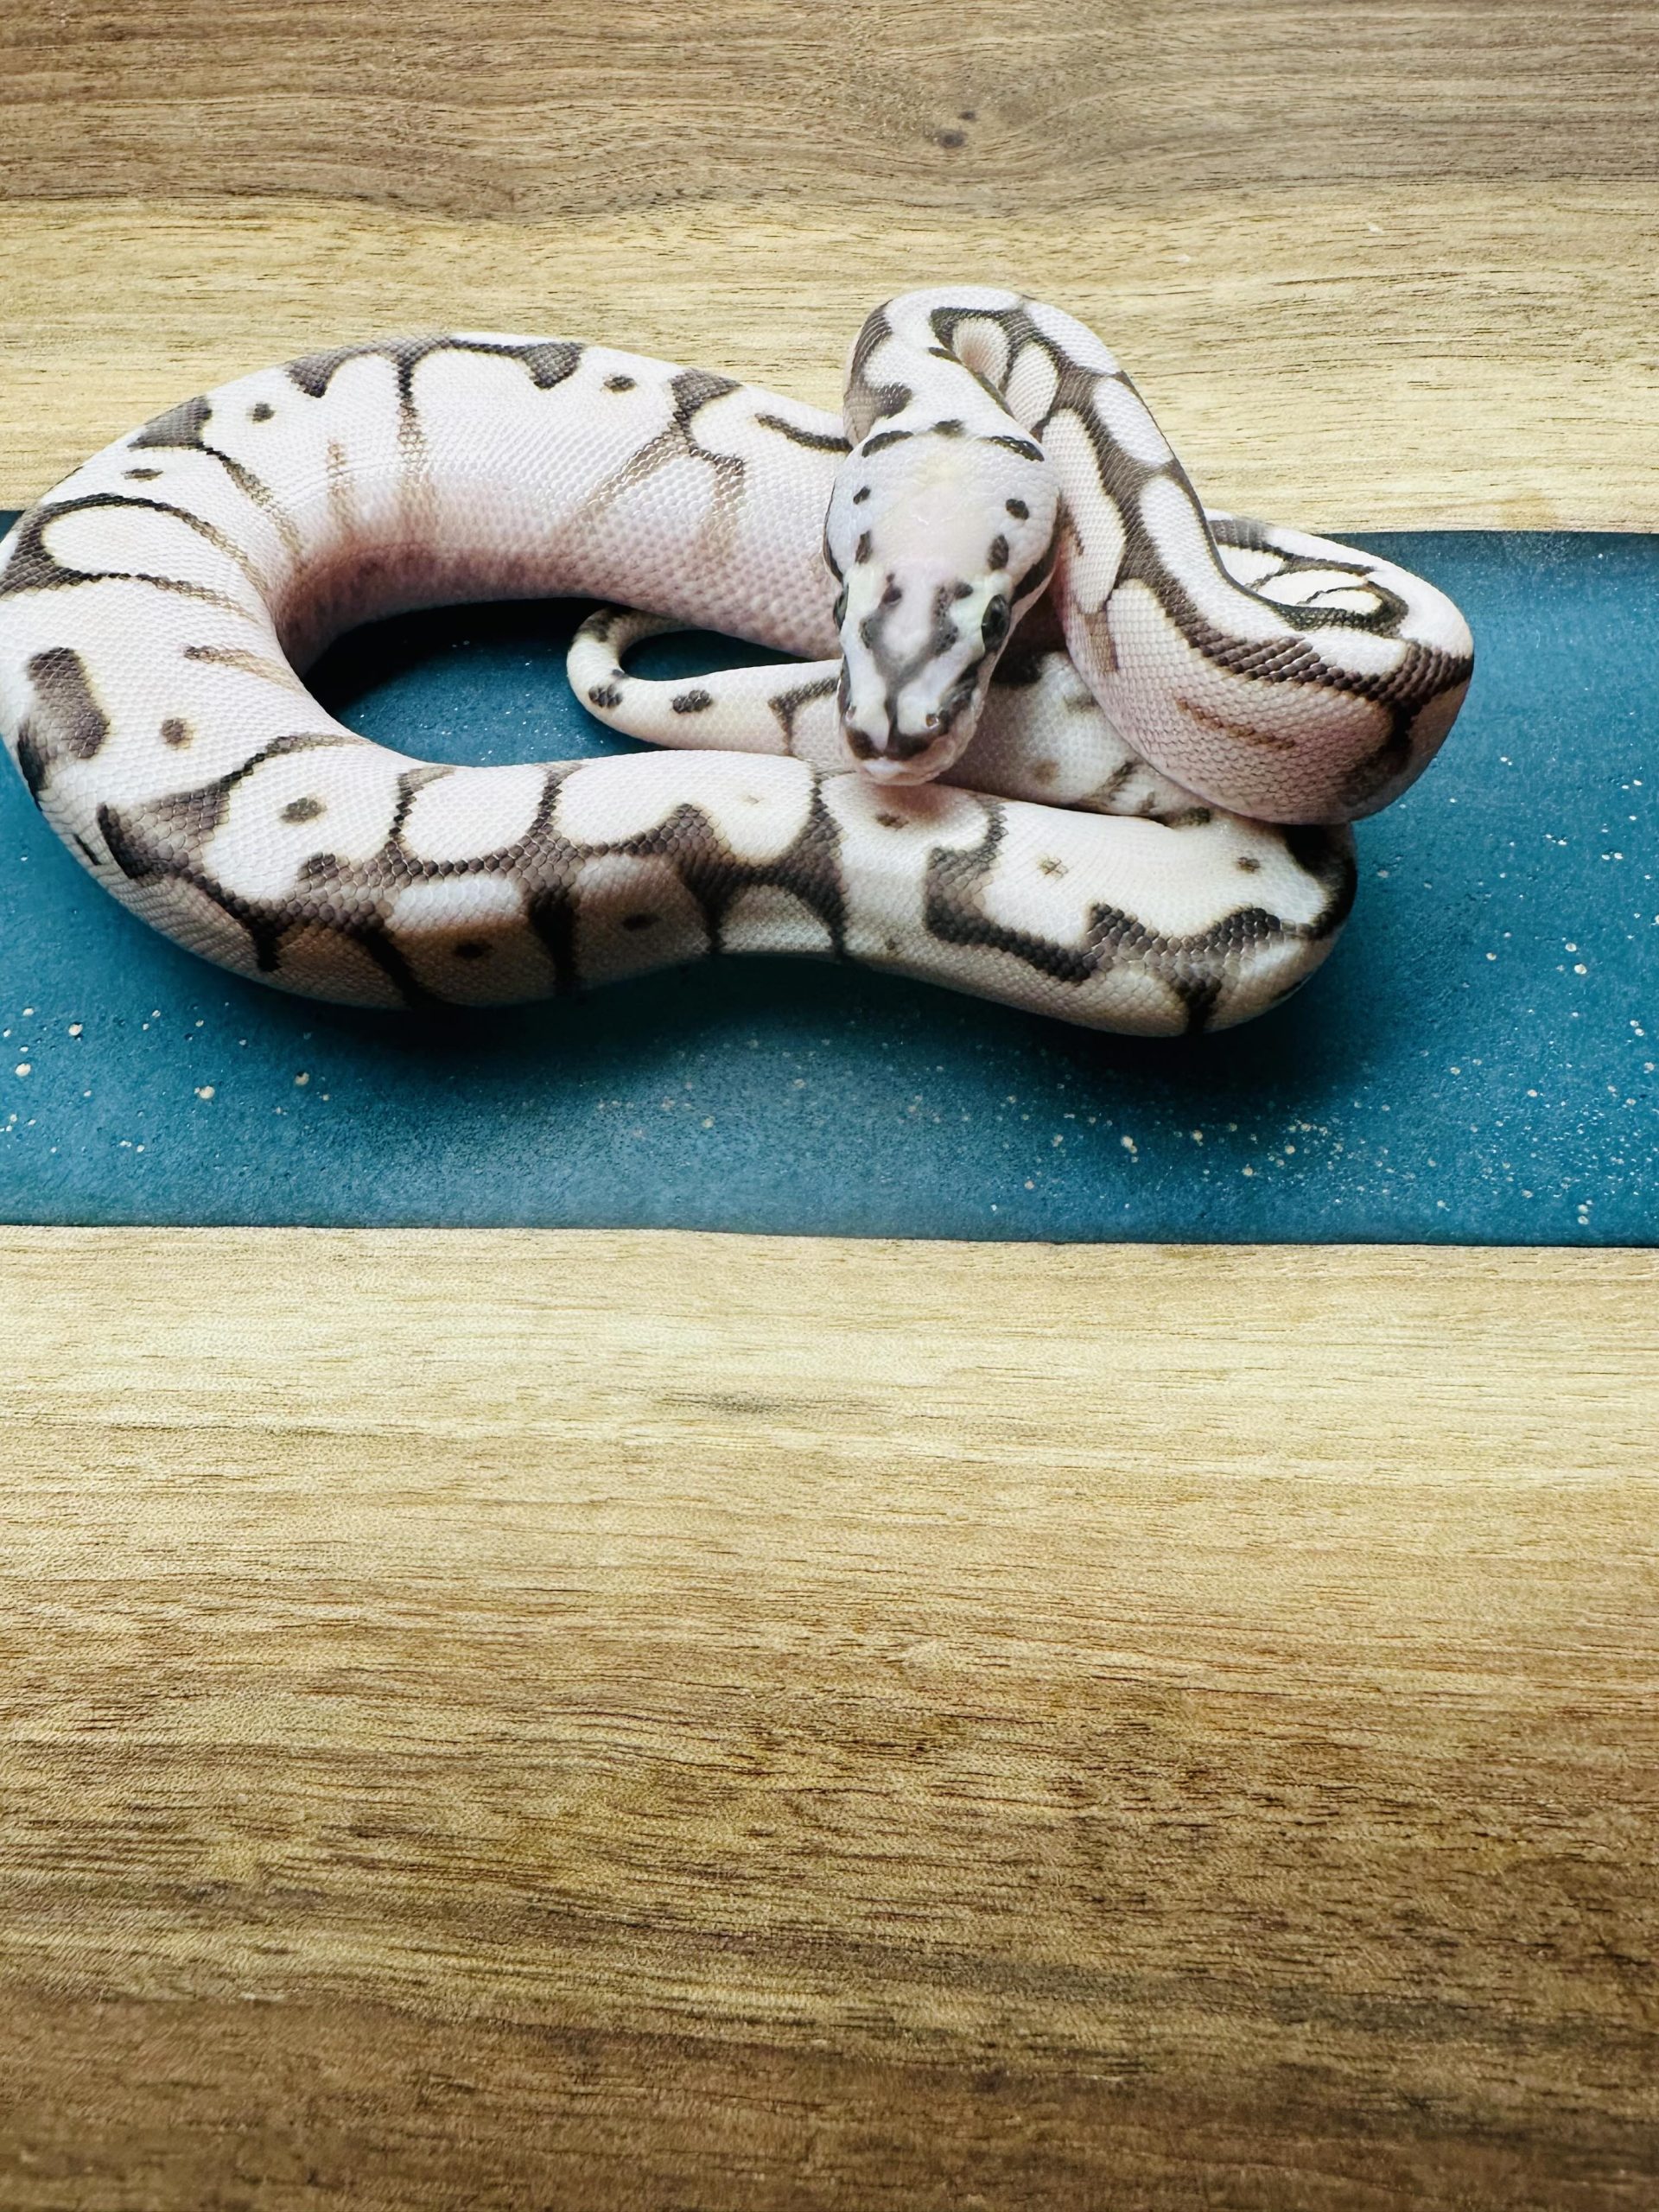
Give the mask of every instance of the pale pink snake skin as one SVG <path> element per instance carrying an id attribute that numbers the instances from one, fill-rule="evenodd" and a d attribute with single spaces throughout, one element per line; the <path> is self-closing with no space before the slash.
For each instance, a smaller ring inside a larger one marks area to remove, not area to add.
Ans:
<path id="1" fill-rule="evenodd" d="M 1205 514 L 1173 454 L 1107 348 L 1072 317 L 1007 291 L 947 287 L 906 295 L 872 315 L 852 352 L 842 422 L 753 385 L 576 340 L 458 334 L 351 346 L 255 373 L 181 404 L 91 459 L 22 518 L 0 550 L 0 725 L 44 815 L 108 890 L 179 943 L 238 972 L 320 997 L 378 1005 L 502 1002 L 566 990 L 722 950 L 841 957 L 1097 1027 L 1160 1034 L 1232 1024 L 1278 1002 L 1325 958 L 1353 896 L 1351 819 L 1388 803 L 1424 767 L 1456 715 L 1472 665 L 1468 627 L 1441 593 L 1389 563 L 1291 531 Z M 615 600 L 662 619 L 596 616 L 572 647 L 572 677 L 595 714 L 671 750 L 487 769 L 423 763 L 365 740 L 323 711 L 295 673 L 353 623 L 437 602 L 561 594 Z M 633 638 L 671 623 L 709 626 L 813 662 L 653 686 L 621 666 Z"/>

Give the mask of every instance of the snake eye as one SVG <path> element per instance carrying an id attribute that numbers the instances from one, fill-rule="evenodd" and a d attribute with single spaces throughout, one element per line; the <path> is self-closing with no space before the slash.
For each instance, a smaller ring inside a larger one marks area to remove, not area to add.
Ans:
<path id="1" fill-rule="evenodd" d="M 843 585 L 834 603 L 832 610 L 832 618 L 838 629 L 845 618 L 848 605 L 849 594 L 847 587 Z"/>
<path id="2" fill-rule="evenodd" d="M 1008 632 L 1010 616 L 1009 604 L 1005 597 L 999 595 L 992 600 L 987 607 L 982 619 L 982 633 L 984 646 L 988 651 L 994 650 L 1001 645 Z"/>

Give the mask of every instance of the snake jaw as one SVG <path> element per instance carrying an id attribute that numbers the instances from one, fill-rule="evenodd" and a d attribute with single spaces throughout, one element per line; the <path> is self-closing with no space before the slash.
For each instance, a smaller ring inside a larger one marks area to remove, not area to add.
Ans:
<path id="1" fill-rule="evenodd" d="M 983 641 L 983 619 L 974 619 L 981 594 L 957 577 L 912 575 L 906 581 L 889 570 L 849 590 L 842 627 L 843 663 L 839 693 L 841 721 L 849 752 L 863 770 L 886 782 L 927 781 L 951 766 L 971 741 L 995 654 Z"/>
<path id="2" fill-rule="evenodd" d="M 849 753 L 861 768 L 886 781 L 923 782 L 953 766 L 972 740 L 995 666 L 1012 628 L 1011 582 L 1005 565 L 970 581 L 944 563 L 912 559 L 889 564 L 867 559 L 849 574 L 836 607 L 844 658 L 838 695 L 842 725 Z"/>
<path id="3" fill-rule="evenodd" d="M 925 670 L 915 683 L 887 687 L 879 681 L 867 689 L 861 700 L 849 677 L 849 663 L 844 662 L 839 696 L 842 734 L 852 759 L 874 781 L 908 785 L 930 780 L 948 771 L 965 751 L 975 733 L 984 699 L 993 656 L 982 654 L 969 664 L 942 693 L 928 680 Z"/>

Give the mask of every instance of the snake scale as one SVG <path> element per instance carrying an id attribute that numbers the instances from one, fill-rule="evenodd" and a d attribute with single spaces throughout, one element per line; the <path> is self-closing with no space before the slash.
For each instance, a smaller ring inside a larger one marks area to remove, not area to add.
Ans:
<path id="1" fill-rule="evenodd" d="M 1010 291 L 961 286 L 907 293 L 872 314 L 850 352 L 843 420 L 728 378 L 581 341 L 464 332 L 348 346 L 257 372 L 180 404 L 90 459 L 22 518 L 0 551 L 0 725 L 41 810 L 105 887 L 176 942 L 235 971 L 318 997 L 375 1005 L 508 1002 L 724 950 L 842 957 L 1097 1027 L 1161 1034 L 1235 1023 L 1280 1001 L 1324 959 L 1354 893 L 1351 820 L 1395 798 L 1432 757 L 1465 695 L 1473 648 L 1459 610 L 1426 582 L 1371 556 L 1281 527 L 1208 514 L 1115 357 L 1069 315 Z M 594 712 L 660 747 L 615 757 L 480 768 L 422 762 L 368 741 L 326 713 L 296 673 L 353 623 L 442 602 L 556 594 L 620 601 L 578 632 L 570 671 Z M 628 674 L 625 651 L 647 631 L 679 623 L 727 632 L 808 660 L 662 686 Z"/>

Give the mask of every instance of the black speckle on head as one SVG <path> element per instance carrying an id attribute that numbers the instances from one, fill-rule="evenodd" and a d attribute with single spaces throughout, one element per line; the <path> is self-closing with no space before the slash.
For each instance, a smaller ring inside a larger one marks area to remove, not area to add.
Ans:
<path id="1" fill-rule="evenodd" d="M 162 721 L 161 734 L 164 743 L 172 747 L 181 747 L 189 742 L 192 734 L 190 727 L 182 718 L 170 715 Z"/>
<path id="2" fill-rule="evenodd" d="M 855 549 L 855 561 L 861 565 L 869 560 L 872 548 L 872 535 L 868 530 L 860 536 Z"/>
<path id="3" fill-rule="evenodd" d="M 275 410 L 270 402 L 260 400 L 253 404 L 249 410 L 250 420 L 259 423 L 269 421 L 274 416 Z"/>
<path id="4" fill-rule="evenodd" d="M 630 931 L 639 931 L 655 925 L 659 918 L 655 912 L 637 912 L 625 916 L 622 920 L 622 927 Z"/>
<path id="5" fill-rule="evenodd" d="M 852 504 L 861 504 L 868 500 L 870 495 L 870 486 L 866 486 L 861 487 L 853 494 Z"/>
<path id="6" fill-rule="evenodd" d="M 1007 567 L 1009 555 L 1008 540 L 1000 533 L 992 542 L 988 552 L 988 564 L 992 572 L 999 572 Z"/>
<path id="7" fill-rule="evenodd" d="M 127 469 L 124 474 L 129 480 L 139 481 L 151 481 L 158 478 L 162 473 L 159 469 L 150 467 L 134 467 Z"/>
<path id="8" fill-rule="evenodd" d="M 1259 859 L 1251 855 L 1243 855 L 1238 858 L 1236 864 L 1239 869 L 1244 872 L 1257 872 L 1262 865 Z"/>
<path id="9" fill-rule="evenodd" d="M 958 120 L 970 122 L 976 120 L 976 111 L 971 110 L 959 111 Z"/>
<path id="10" fill-rule="evenodd" d="M 960 438 L 965 435 L 965 427 L 962 420 L 952 418 L 938 422 L 933 427 L 936 435 L 949 438 Z"/>
<path id="11" fill-rule="evenodd" d="M 1011 498 L 1006 501 L 1006 512 L 1015 519 L 1023 520 L 1028 518 L 1030 509 L 1026 502 L 1017 498 Z"/>
<path id="12" fill-rule="evenodd" d="M 494 949 L 489 941 L 479 939 L 459 940 L 452 948 L 454 957 L 461 960 L 472 962 L 487 958 Z"/>
<path id="13" fill-rule="evenodd" d="M 966 143 L 966 134 L 962 130 L 951 129 L 938 133 L 938 143 L 942 147 L 953 149 L 960 148 Z"/>
<path id="14" fill-rule="evenodd" d="M 885 811 L 877 814 L 874 818 L 880 826 L 899 830 L 907 826 L 904 816 Z"/>
<path id="15" fill-rule="evenodd" d="M 635 388 L 636 379 L 626 373 L 617 373 L 607 378 L 605 381 L 605 389 L 613 392 L 623 392 Z"/>
<path id="16" fill-rule="evenodd" d="M 957 601 L 971 595 L 973 588 L 967 581 L 958 582 L 951 596 Z"/>
<path id="17" fill-rule="evenodd" d="M 300 823 L 313 820 L 321 816 L 325 810 L 323 802 L 314 797 L 303 797 L 291 801 L 283 808 L 281 818 L 287 823 Z"/>

